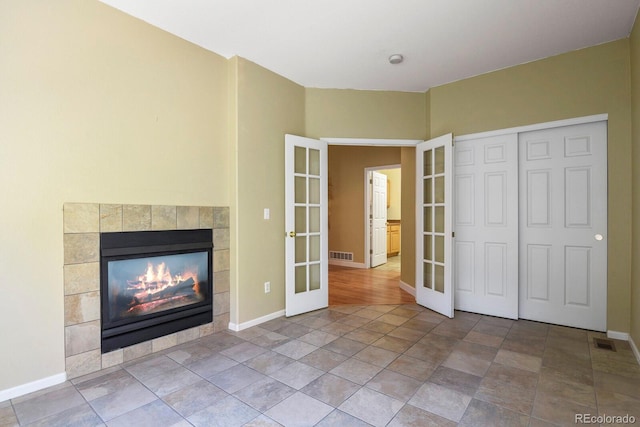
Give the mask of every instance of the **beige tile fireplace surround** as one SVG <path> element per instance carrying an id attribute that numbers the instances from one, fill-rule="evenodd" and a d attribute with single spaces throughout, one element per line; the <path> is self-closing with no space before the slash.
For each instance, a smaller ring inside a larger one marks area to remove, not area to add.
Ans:
<path id="1" fill-rule="evenodd" d="M 84 203 L 64 203 L 64 297 L 65 333 L 65 362 L 67 378 L 71 379 L 131 360 L 226 329 L 228 325 L 230 304 L 229 291 L 229 207 L 172 206 L 162 205 L 131 205 Z M 213 256 L 214 294 L 213 299 L 213 322 L 103 354 L 100 348 L 100 283 L 99 250 L 100 232 L 194 229 L 199 228 L 213 228 L 214 251 Z"/>

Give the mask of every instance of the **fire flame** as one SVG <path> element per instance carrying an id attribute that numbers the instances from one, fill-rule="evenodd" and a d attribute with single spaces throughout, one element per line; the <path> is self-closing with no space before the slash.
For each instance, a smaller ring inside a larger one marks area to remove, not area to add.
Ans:
<path id="1" fill-rule="evenodd" d="M 155 266 L 150 262 L 148 262 L 146 272 L 138 277 L 133 281 L 129 281 L 129 289 L 139 291 L 134 295 L 138 298 L 142 299 L 146 296 L 150 296 L 174 286 L 178 285 L 191 278 L 194 284 L 193 288 L 197 293 L 199 290 L 197 272 L 186 271 L 182 274 L 172 275 L 169 268 L 163 261 Z"/>

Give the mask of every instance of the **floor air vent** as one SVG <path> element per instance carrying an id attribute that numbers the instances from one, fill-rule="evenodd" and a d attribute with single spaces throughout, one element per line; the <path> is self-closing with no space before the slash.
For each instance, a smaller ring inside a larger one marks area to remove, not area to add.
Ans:
<path id="1" fill-rule="evenodd" d="M 339 260 L 348 261 L 353 261 L 353 253 L 347 252 L 333 251 L 329 251 L 329 259 Z"/>
<path id="2" fill-rule="evenodd" d="M 609 339 L 595 338 L 593 338 L 594 344 L 596 348 L 613 351 L 615 352 L 616 350 L 615 345 L 613 341 Z"/>

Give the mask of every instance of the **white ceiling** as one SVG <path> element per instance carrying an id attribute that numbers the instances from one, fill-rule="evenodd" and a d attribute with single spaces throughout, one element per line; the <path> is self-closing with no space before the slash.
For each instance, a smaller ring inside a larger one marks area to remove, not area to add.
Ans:
<path id="1" fill-rule="evenodd" d="M 432 87 L 495 70 L 626 37 L 630 34 L 639 6 L 640 0 L 100 0 L 129 14 L 225 57 L 241 56 L 306 87 L 406 91 L 423 92 Z M 401 53 L 406 60 L 398 65 L 390 65 L 387 58 L 393 53 Z"/>

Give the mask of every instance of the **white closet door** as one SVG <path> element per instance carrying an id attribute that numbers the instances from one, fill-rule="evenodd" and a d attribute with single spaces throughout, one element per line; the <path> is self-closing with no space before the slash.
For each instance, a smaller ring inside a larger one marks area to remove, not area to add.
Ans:
<path id="1" fill-rule="evenodd" d="M 455 294 L 455 309 L 514 319 L 518 319 L 518 138 L 516 133 L 469 140 L 456 140 L 454 151 L 454 198 L 455 204 L 454 223 L 455 237 L 454 241 L 455 267 L 454 272 Z"/>
<path id="2" fill-rule="evenodd" d="M 607 263 L 607 132 L 606 121 L 522 133 L 519 137 L 520 237 L 520 294 L 519 315 L 522 318 L 600 331 L 606 331 Z"/>

